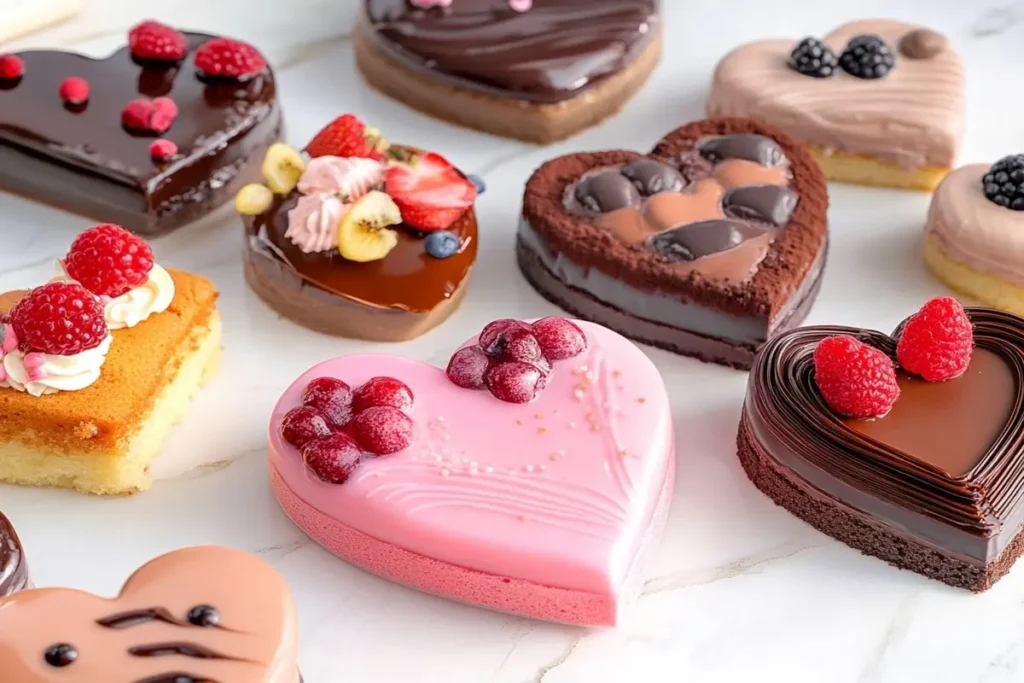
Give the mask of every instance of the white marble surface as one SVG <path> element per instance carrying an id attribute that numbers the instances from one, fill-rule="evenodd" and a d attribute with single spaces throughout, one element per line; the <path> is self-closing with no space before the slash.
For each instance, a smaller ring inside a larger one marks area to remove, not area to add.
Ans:
<path id="1" fill-rule="evenodd" d="M 228 210 L 154 244 L 160 262 L 208 275 L 221 289 L 227 347 L 223 374 L 196 402 L 187 421 L 170 436 L 153 490 L 130 499 L 100 500 L 68 493 L 0 487 L 0 507 L 18 523 L 38 583 L 71 585 L 110 594 L 137 565 L 164 551 L 190 544 L 229 544 L 256 552 L 276 565 L 292 585 L 300 609 L 303 671 L 309 683 L 375 682 L 516 683 L 692 682 L 1005 683 L 1024 680 L 1024 566 L 983 596 L 957 591 L 866 557 L 818 533 L 772 504 L 747 481 L 735 458 L 734 439 L 746 375 L 648 349 L 672 391 L 678 440 L 679 480 L 669 526 L 655 569 L 632 616 L 616 631 L 592 632 L 489 613 L 394 586 L 342 563 L 307 539 L 280 511 L 268 489 L 264 457 L 266 418 L 280 391 L 310 364 L 330 356 L 373 349 L 375 345 L 323 337 L 282 321 L 245 289 L 240 266 L 240 225 Z M 344 111 L 355 111 L 397 140 L 427 143 L 488 180 L 490 190 L 477 205 L 483 236 L 479 263 L 465 305 L 449 322 L 421 339 L 387 349 L 440 364 L 464 338 L 494 317 L 547 315 L 557 312 L 526 285 L 515 268 L 512 246 L 522 184 L 541 160 L 569 151 L 622 147 L 647 148 L 664 132 L 700 115 L 713 65 L 734 44 L 762 37 L 822 34 L 844 20 L 875 15 L 927 22 L 950 35 L 965 56 L 968 70 L 968 130 L 962 161 L 981 161 L 1024 150 L 1020 75 L 1024 62 L 1024 5 L 992 0 L 862 0 L 852 3 L 738 0 L 705 3 L 663 0 L 670 40 L 655 78 L 618 118 L 548 150 L 471 133 L 428 119 L 367 89 L 356 74 L 347 37 L 360 3 L 355 0 L 211 1 L 207 0 L 94 0 L 79 19 L 3 47 L 61 46 L 102 54 L 121 42 L 129 26 L 149 13 L 173 24 L 238 35 L 259 45 L 277 66 L 291 142 L 301 144 L 325 121 Z M 929 296 L 945 293 L 921 265 L 920 234 L 927 195 L 832 186 L 832 254 L 810 323 L 836 322 L 890 328 Z M 84 224 L 83 220 L 0 193 L 0 291 L 39 283 Z"/>

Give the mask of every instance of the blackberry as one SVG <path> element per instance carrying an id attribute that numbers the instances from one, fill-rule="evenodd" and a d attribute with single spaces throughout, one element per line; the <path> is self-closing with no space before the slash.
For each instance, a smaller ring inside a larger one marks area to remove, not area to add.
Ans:
<path id="1" fill-rule="evenodd" d="M 994 163 L 982 179 L 984 194 L 991 201 L 1001 206 L 1018 211 L 1024 211 L 1024 154 L 1009 155 Z"/>
<path id="2" fill-rule="evenodd" d="M 838 63 L 837 59 L 833 51 L 821 41 L 812 37 L 806 37 L 791 52 L 789 60 L 789 66 L 801 74 L 818 78 L 826 78 L 831 76 L 835 73 Z"/>
<path id="3" fill-rule="evenodd" d="M 852 38 L 839 58 L 839 64 L 843 70 L 855 77 L 865 79 L 875 79 L 883 77 L 894 67 L 895 57 L 891 48 L 878 35 L 862 34 Z"/>

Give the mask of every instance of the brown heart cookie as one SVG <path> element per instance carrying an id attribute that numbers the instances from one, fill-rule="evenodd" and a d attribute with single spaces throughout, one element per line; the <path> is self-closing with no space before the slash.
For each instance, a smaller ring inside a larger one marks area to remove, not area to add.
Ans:
<path id="1" fill-rule="evenodd" d="M 543 164 L 527 182 L 517 245 L 518 264 L 526 277 L 543 296 L 580 317 L 608 326 L 631 338 L 686 355 L 739 368 L 749 368 L 757 348 L 768 338 L 801 322 L 816 296 L 827 251 L 827 190 L 823 176 L 805 148 L 772 128 L 746 119 L 711 119 L 689 124 L 665 136 L 649 155 L 626 151 L 569 154 Z"/>

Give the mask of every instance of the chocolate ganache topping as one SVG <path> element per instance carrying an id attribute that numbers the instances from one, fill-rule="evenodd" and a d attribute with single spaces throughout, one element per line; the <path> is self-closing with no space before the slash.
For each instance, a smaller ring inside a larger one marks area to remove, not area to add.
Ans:
<path id="1" fill-rule="evenodd" d="M 12 525 L 4 515 L 0 512 L 0 597 L 27 588 L 29 580 L 28 571 L 20 541 Z"/>
<path id="2" fill-rule="evenodd" d="M 456 0 L 448 8 L 419 9 L 407 0 L 365 0 L 370 35 L 377 45 L 408 65 L 441 76 L 459 86 L 537 102 L 558 102 L 571 98 L 631 64 L 655 36 L 658 19 L 658 0 L 535 0 L 530 10 L 521 12 L 511 9 L 508 0 Z"/>
<path id="3" fill-rule="evenodd" d="M 797 329 L 767 342 L 753 363 L 743 422 L 761 452 L 807 481 L 817 491 L 926 544 L 952 554 L 973 565 L 983 565 L 998 557 L 1020 532 L 1024 516 L 1024 320 L 1011 314 L 987 308 L 966 308 L 974 329 L 976 349 L 968 370 L 961 378 L 930 384 L 899 371 L 900 398 L 887 416 L 867 421 L 840 418 L 825 402 L 815 386 L 813 352 L 818 342 L 829 336 L 847 333 L 895 358 L 897 330 L 893 336 L 847 327 L 812 327 Z"/>

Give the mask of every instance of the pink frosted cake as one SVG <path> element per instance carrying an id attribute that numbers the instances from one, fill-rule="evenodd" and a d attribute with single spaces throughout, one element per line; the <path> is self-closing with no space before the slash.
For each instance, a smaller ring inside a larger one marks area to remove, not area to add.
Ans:
<path id="1" fill-rule="evenodd" d="M 497 320 L 455 353 L 446 370 L 390 355 L 353 355 L 320 363 L 297 379 L 279 401 L 270 420 L 269 464 L 273 490 L 286 513 L 312 538 L 343 559 L 388 579 L 438 595 L 530 617 L 586 625 L 615 625 L 642 585 L 644 569 L 663 528 L 674 480 L 673 427 L 665 387 L 655 366 L 630 341 L 599 325 L 550 317 L 534 323 Z"/>

